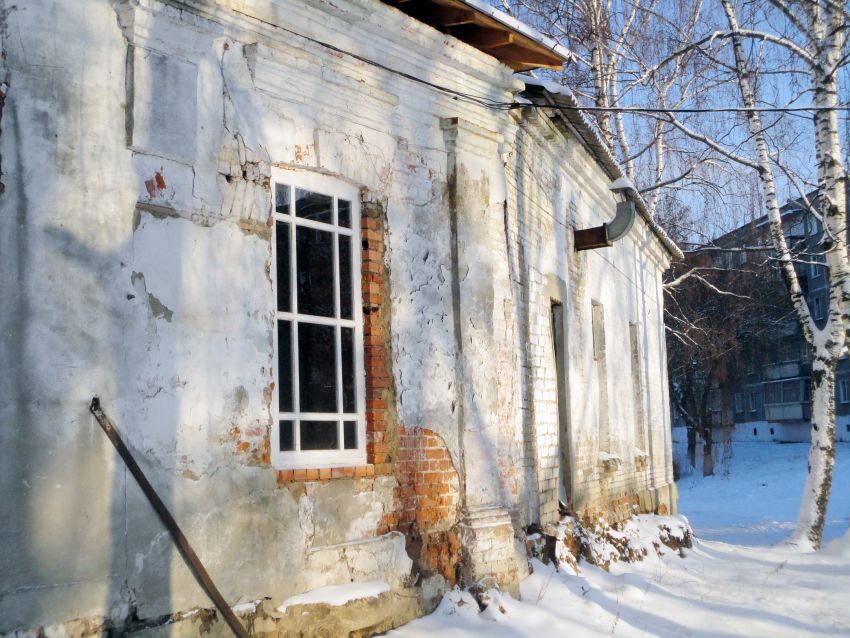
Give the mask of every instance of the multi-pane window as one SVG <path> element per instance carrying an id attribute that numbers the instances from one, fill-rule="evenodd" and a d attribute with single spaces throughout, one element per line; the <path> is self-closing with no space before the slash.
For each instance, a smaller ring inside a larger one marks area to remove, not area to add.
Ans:
<path id="1" fill-rule="evenodd" d="M 802 394 L 801 389 L 802 385 L 800 380 L 795 379 L 789 381 L 769 383 L 765 385 L 766 395 L 765 402 L 769 404 L 794 403 L 800 403 Z"/>
<path id="2" fill-rule="evenodd" d="M 734 393 L 734 405 L 735 413 L 743 413 L 744 409 L 744 397 L 742 393 Z"/>
<path id="3" fill-rule="evenodd" d="M 364 382 L 362 354 L 362 314 L 360 307 L 359 207 L 355 188 L 323 176 L 283 171 L 274 174 L 274 243 L 276 316 L 277 412 L 272 438 L 273 460 L 276 467 L 310 468 L 365 464 Z"/>
<path id="4" fill-rule="evenodd" d="M 813 261 L 809 262 L 810 278 L 814 279 L 819 276 L 820 270 L 819 265 Z"/>

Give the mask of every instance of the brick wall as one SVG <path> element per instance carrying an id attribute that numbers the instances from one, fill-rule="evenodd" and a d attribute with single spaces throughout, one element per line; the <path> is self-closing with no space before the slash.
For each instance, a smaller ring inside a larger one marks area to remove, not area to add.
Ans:
<path id="1" fill-rule="evenodd" d="M 364 359 L 366 394 L 366 409 L 367 463 L 373 466 L 377 475 L 391 474 L 392 470 L 391 443 L 394 415 L 389 412 L 394 406 L 394 393 L 390 363 L 390 315 L 389 281 L 385 259 L 385 233 L 383 208 L 375 202 L 362 201 L 361 234 L 362 246 L 361 259 L 364 344 Z"/>
<path id="2" fill-rule="evenodd" d="M 390 300 L 385 260 L 385 233 L 383 209 L 374 203 L 364 201 L 362 219 L 362 275 L 364 326 L 364 358 L 366 373 L 367 458 L 377 474 L 394 472 L 397 482 L 393 511 L 386 513 L 377 534 L 400 530 L 405 536 L 408 553 L 419 570 L 426 574 L 441 574 L 452 586 L 459 580 L 460 542 L 457 530 L 460 482 L 449 451 L 439 435 L 428 429 L 405 426 L 396 422 L 390 362 L 389 316 Z"/>
<path id="3" fill-rule="evenodd" d="M 397 511 L 387 516 L 387 529 L 402 531 L 407 539 L 408 553 L 421 570 L 427 574 L 440 573 L 452 586 L 459 580 L 460 540 L 456 528 L 458 516 L 460 482 L 449 452 L 441 438 L 433 431 L 422 428 L 406 428 L 400 425 L 397 430 L 398 442 L 398 460 L 396 466 L 396 476 L 399 482 L 396 495 Z"/>

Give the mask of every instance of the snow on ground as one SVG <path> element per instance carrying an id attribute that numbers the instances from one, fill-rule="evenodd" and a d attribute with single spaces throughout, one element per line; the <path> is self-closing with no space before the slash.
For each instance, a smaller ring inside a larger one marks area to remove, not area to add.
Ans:
<path id="1" fill-rule="evenodd" d="M 806 468 L 807 444 L 736 443 L 726 460 L 719 459 L 715 478 L 687 477 L 680 483 L 680 510 L 689 516 L 699 540 L 682 556 L 664 547 L 662 556 L 651 555 L 641 563 L 613 563 L 609 573 L 583 562 L 578 575 L 533 561 L 534 573 L 521 583 L 522 601 L 491 591 L 492 603 L 482 613 L 470 594 L 456 590 L 447 595 L 434 613 L 388 634 L 394 638 L 486 636 L 506 638 L 553 636 L 628 636 L 749 637 L 850 636 L 850 536 L 843 537 L 818 553 L 796 553 L 774 543 L 783 539 L 792 529 Z M 846 486 L 850 483 L 850 445 L 839 445 L 832 503 L 829 512 L 829 534 L 834 538 L 846 531 L 850 508 Z"/>
<path id="2" fill-rule="evenodd" d="M 386 582 L 378 580 L 377 581 L 359 582 L 341 585 L 321 587 L 286 599 L 277 610 L 282 613 L 290 606 L 316 604 L 327 604 L 333 606 L 341 606 L 351 601 L 378 596 L 391 590 L 390 586 Z"/>
<path id="3" fill-rule="evenodd" d="M 703 478 L 697 472 L 679 480 L 679 510 L 687 515 L 698 536 L 705 540 L 717 540 L 746 545 L 770 545 L 783 541 L 794 529 L 805 477 L 809 443 L 780 444 L 776 443 L 742 442 L 716 448 L 718 458 L 714 476 Z M 850 508 L 850 443 L 838 443 L 832 490 L 824 538 L 828 541 L 841 535 L 847 530 Z M 677 456 L 684 460 L 684 451 L 677 447 Z"/>

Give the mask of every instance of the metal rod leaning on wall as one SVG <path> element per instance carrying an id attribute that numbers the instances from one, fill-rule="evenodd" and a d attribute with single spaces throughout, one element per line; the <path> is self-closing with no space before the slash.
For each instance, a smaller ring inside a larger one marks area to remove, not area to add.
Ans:
<path id="1" fill-rule="evenodd" d="M 99 397 L 93 397 L 89 409 L 116 449 L 171 536 L 185 562 L 202 588 L 213 602 L 235 635 L 240 638 L 249 638 L 249 634 L 228 605 L 212 580 L 175 520 L 146 477 L 122 439 L 116 427 L 101 409 Z"/>

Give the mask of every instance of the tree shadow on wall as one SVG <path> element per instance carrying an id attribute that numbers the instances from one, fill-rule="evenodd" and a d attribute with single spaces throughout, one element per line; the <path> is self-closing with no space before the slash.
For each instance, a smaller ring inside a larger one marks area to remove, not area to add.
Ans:
<path id="1" fill-rule="evenodd" d="M 107 315 L 103 333 L 89 336 L 99 341 L 98 350 L 115 354 L 108 368 L 101 369 L 103 387 L 92 388 L 92 395 L 99 395 L 104 411 L 116 426 L 128 448 L 166 506 L 174 513 L 170 457 L 176 447 L 176 431 L 180 410 L 180 387 L 167 381 L 177 379 L 175 355 L 178 346 L 172 322 L 173 312 L 150 289 L 143 270 L 145 260 L 150 265 L 151 255 L 135 258 L 137 250 L 144 251 L 143 245 L 135 246 L 137 234 L 146 225 L 144 220 L 127 241 L 106 252 L 92 248 L 88 243 L 64 228 L 50 227 L 45 231 L 54 251 L 67 261 L 69 268 L 90 279 L 83 284 L 89 290 L 100 288 L 101 296 L 92 310 Z M 137 627 L 161 624 L 172 613 L 171 564 L 174 553 L 171 539 L 125 464 L 107 441 L 94 417 L 84 427 L 92 427 L 113 459 L 113 463 L 101 469 L 102 482 L 111 485 L 109 496 L 111 551 L 105 605 L 110 635 L 123 635 Z M 178 266 L 169 270 L 169 297 L 177 299 L 181 294 L 180 258 L 173 260 Z M 180 224 L 170 224 L 169 241 L 180 245 Z M 164 223 L 151 217 L 150 224 Z M 105 362 L 98 360 L 93 365 L 102 367 Z"/>

